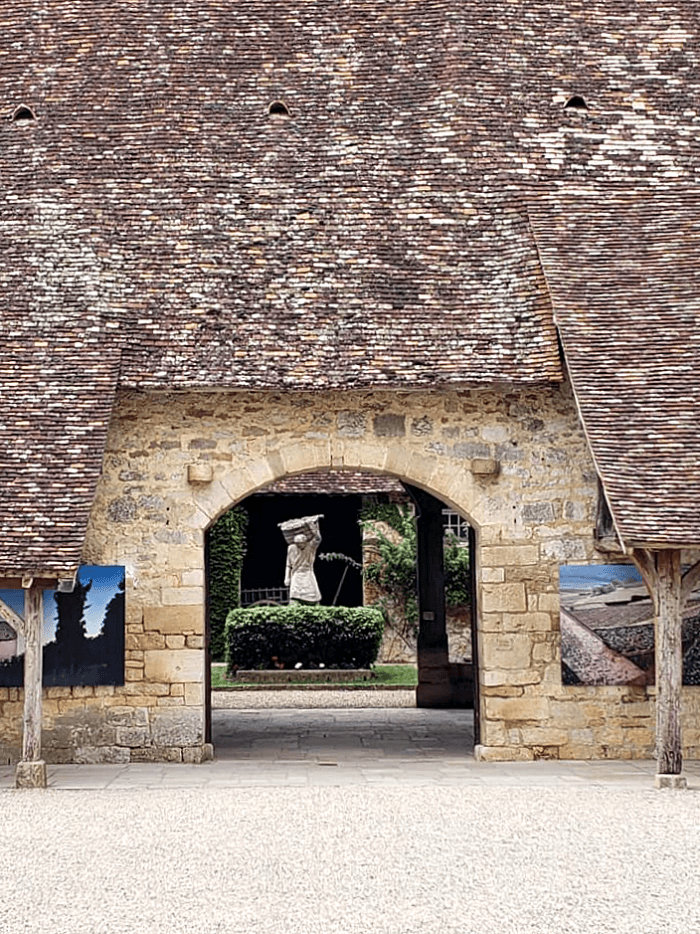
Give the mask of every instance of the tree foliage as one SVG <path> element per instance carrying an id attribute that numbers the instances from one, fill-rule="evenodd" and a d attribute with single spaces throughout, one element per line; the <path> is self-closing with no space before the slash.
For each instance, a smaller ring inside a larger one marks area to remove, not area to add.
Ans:
<path id="1" fill-rule="evenodd" d="M 71 592 L 55 592 L 54 597 L 57 607 L 58 620 L 55 635 L 55 640 L 57 647 L 57 657 L 60 665 L 70 672 L 79 668 L 83 660 L 86 636 L 86 627 L 85 614 L 87 597 L 92 585 L 91 581 L 86 584 L 77 579 L 74 588 Z"/>
<path id="2" fill-rule="evenodd" d="M 102 656 L 106 660 L 107 676 L 106 683 L 124 684 L 124 636 L 125 614 L 125 581 L 121 580 L 117 591 L 107 605 L 101 633 L 97 638 L 102 641 Z"/>
<path id="3" fill-rule="evenodd" d="M 407 506 L 400 506 L 393 504 L 377 504 L 363 509 L 360 520 L 364 528 L 370 531 L 375 539 L 379 557 L 365 566 L 365 577 L 386 593 L 392 603 L 409 624 L 416 625 L 418 620 L 417 587 L 417 525 L 411 509 Z M 448 607 L 463 605 L 470 603 L 470 561 L 469 548 L 463 547 L 453 534 L 444 539 L 445 600 Z M 400 537 L 398 541 L 393 541 L 377 526 L 377 522 L 387 523 Z"/>

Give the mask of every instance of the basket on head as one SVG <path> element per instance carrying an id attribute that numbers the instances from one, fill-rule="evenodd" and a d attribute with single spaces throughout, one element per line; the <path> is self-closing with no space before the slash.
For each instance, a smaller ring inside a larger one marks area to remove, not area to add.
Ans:
<path id="1" fill-rule="evenodd" d="M 308 535 L 313 535 L 316 530 L 317 523 L 319 519 L 323 518 L 323 515 L 309 516 L 297 519 L 291 519 L 277 524 L 284 535 L 287 544 L 292 544 L 295 536 L 301 533 Z"/>

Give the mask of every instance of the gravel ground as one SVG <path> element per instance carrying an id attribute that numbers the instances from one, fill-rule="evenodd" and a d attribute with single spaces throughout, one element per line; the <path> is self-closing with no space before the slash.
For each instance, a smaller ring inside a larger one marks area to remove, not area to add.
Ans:
<path id="1" fill-rule="evenodd" d="M 700 842 L 700 795 L 695 793 L 541 788 L 367 788 L 347 787 L 212 789 L 1 793 L 0 878 L 3 882 L 1 934 L 44 931 L 48 934 L 338 934 L 602 934 L 683 934 L 700 929 Z"/>
<path id="2" fill-rule="evenodd" d="M 310 708 L 366 708 L 415 707 L 415 690 L 343 690 L 338 688 L 330 690 L 287 690 L 241 691 L 212 691 L 212 709 L 256 709 L 279 708 L 295 709 Z"/>

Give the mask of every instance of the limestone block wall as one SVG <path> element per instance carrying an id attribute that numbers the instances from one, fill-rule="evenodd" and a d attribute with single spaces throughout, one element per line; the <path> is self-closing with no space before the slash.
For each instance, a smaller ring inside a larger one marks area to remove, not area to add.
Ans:
<path id="1" fill-rule="evenodd" d="M 126 684 L 115 688 L 54 688 L 46 690 L 46 747 L 49 760 L 122 761 L 156 758 L 195 761 L 206 756 L 204 685 L 205 530 L 216 517 L 260 487 L 287 474 L 331 467 L 389 472 L 431 492 L 469 519 L 477 534 L 478 648 L 482 736 L 477 755 L 486 759 L 553 757 L 635 757 L 651 753 L 653 700 L 637 688 L 570 688 L 561 685 L 559 637 L 558 571 L 560 564 L 598 560 L 593 549 L 596 477 L 567 384 L 519 389 L 421 393 L 121 393 L 116 407 L 85 546 L 84 563 L 126 565 L 127 577 Z M 21 711 L 21 691 L 0 688 L 3 749 L 18 746 Z M 700 738 L 692 732 L 688 743 L 700 747 Z"/>
<path id="2" fill-rule="evenodd" d="M 126 763 L 132 761 L 181 761 L 195 763 L 210 757 L 211 751 L 204 742 L 203 675 L 204 617 L 203 607 L 149 607 L 145 609 L 127 604 L 125 662 L 125 684 L 121 686 L 50 687 L 43 690 L 43 750 L 46 761 L 57 763 Z M 23 693 L 20 688 L 0 688 L 0 761 L 16 761 L 19 756 Z"/>

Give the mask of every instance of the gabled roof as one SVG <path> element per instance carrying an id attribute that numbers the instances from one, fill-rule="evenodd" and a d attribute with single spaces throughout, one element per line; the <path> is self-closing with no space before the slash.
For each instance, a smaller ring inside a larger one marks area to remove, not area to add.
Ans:
<path id="1" fill-rule="evenodd" d="M 674 210 L 699 180 L 700 15 L 695 4 L 673 0 L 660 9 L 653 0 L 503 0 L 326 2 L 182 0 L 174 9 L 157 1 L 44 0 L 36 4 L 6 0 L 0 47 L 0 276 L 3 323 L 12 339 L 0 347 L 5 386 L 2 433 L 12 480 L 2 513 L 7 563 L 75 563 L 99 468 L 100 450 L 122 345 L 120 386 L 135 389 L 267 389 L 280 390 L 449 388 L 556 381 L 563 377 L 550 296 L 525 206 L 533 188 L 555 197 L 576 187 L 674 188 L 663 203 Z M 649 509 L 637 521 L 624 445 L 606 449 L 581 389 L 582 410 L 621 531 L 659 541 L 678 535 L 679 494 L 652 487 L 659 500 L 660 524 Z M 53 468 L 55 415 L 13 373 L 18 353 L 28 378 L 63 397 L 61 438 L 75 437 L 85 472 L 79 485 Z M 49 350 L 21 354 L 31 343 L 30 321 L 41 338 L 64 333 L 59 367 Z M 609 229 L 629 222 L 612 201 L 598 206 Z M 673 263 L 657 266 L 670 302 L 678 275 Z M 83 315 L 100 318 L 99 347 L 83 334 Z M 77 433 L 69 414 L 85 411 L 90 437 Z M 582 261 L 574 249 L 555 254 L 562 269 Z M 17 414 L 29 406 L 29 430 L 19 442 Z M 84 363 L 87 378 L 70 385 L 65 372 Z M 562 332 L 570 354 L 573 334 L 562 309 Z M 545 266 L 555 261 L 539 226 Z M 275 101 L 286 106 L 289 118 L 268 112 Z M 683 525 L 682 542 L 695 534 L 692 517 Z M 53 512 L 45 516 L 48 482 Z"/>
<path id="2" fill-rule="evenodd" d="M 580 412 L 618 531 L 628 545 L 700 545 L 700 191 L 668 186 L 659 191 L 606 188 L 573 189 L 532 202 L 533 223 Z"/>

